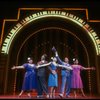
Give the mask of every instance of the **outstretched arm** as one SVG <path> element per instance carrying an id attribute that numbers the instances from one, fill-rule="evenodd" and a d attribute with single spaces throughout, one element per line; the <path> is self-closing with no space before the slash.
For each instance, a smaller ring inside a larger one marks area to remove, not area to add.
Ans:
<path id="1" fill-rule="evenodd" d="M 93 67 L 87 67 L 89 68 L 82 67 L 83 70 L 95 70 L 95 68 Z"/>
<path id="2" fill-rule="evenodd" d="M 68 70 L 72 70 L 74 69 L 70 66 L 67 66 L 58 64 L 58 67 L 60 67 L 64 68 Z"/>
<path id="3" fill-rule="evenodd" d="M 36 68 L 40 68 L 43 67 L 48 66 L 52 63 L 50 61 L 49 63 L 40 65 L 37 65 Z"/>
<path id="4" fill-rule="evenodd" d="M 25 67 L 23 66 L 14 66 L 11 68 L 12 70 L 17 69 L 23 69 Z"/>

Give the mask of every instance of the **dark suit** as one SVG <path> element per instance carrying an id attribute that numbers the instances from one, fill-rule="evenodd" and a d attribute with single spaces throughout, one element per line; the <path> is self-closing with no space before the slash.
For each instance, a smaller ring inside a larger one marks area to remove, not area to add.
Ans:
<path id="1" fill-rule="evenodd" d="M 37 81 L 38 91 L 38 95 L 42 95 L 44 90 L 45 94 L 48 94 L 48 91 L 45 78 L 46 72 L 46 67 L 42 67 L 38 69 L 37 70 Z M 47 61 L 43 62 L 41 61 L 37 63 L 40 65 L 45 64 L 47 63 Z"/>

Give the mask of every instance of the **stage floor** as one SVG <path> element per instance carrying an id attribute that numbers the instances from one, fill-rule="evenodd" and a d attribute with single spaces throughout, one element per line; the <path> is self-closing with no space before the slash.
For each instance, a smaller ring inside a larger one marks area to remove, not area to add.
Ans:
<path id="1" fill-rule="evenodd" d="M 31 98 L 28 97 L 27 94 L 24 94 L 20 97 L 17 96 L 19 95 L 0 95 L 0 99 L 51 99 L 52 98 L 46 98 L 44 94 L 44 97 L 42 98 L 37 98 L 37 96 L 35 95 L 31 95 Z M 59 95 L 56 95 L 55 98 L 52 99 L 99 99 L 100 99 L 100 96 L 92 96 L 88 95 L 85 97 L 83 97 L 79 95 L 75 98 L 74 95 L 69 95 L 72 97 L 67 98 L 69 97 L 66 97 L 60 98 Z"/>

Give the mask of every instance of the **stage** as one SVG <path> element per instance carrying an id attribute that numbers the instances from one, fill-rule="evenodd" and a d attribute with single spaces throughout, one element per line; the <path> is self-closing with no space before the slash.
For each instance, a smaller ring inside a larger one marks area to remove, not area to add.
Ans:
<path id="1" fill-rule="evenodd" d="M 37 95 L 35 94 L 31 94 L 31 97 L 28 97 L 27 94 L 24 94 L 20 97 L 19 98 L 17 94 L 15 95 L 2 95 L 1 94 L 0 99 L 96 99 L 100 99 L 100 96 L 94 96 L 96 95 L 89 96 L 91 95 L 86 95 L 86 97 L 82 97 L 81 95 L 77 95 L 77 97 L 75 98 L 74 95 L 69 95 L 72 97 L 66 97 L 66 96 L 62 98 L 58 95 L 55 96 L 55 98 L 46 98 L 45 94 L 42 98 L 37 98 Z"/>

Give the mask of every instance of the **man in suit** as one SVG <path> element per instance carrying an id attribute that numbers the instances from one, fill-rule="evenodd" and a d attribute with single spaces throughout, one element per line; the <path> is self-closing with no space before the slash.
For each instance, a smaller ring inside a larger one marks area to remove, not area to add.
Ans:
<path id="1" fill-rule="evenodd" d="M 45 78 L 46 72 L 46 67 L 40 67 L 42 68 L 38 68 L 37 71 L 37 82 L 38 90 L 37 88 L 38 94 L 37 98 L 39 98 L 43 97 L 43 91 L 46 95 L 48 99 L 48 96 L 49 98 L 48 91 Z M 46 58 L 47 55 L 45 54 L 44 53 L 41 57 L 41 61 L 38 62 L 37 65 L 42 65 L 47 63 Z"/>

